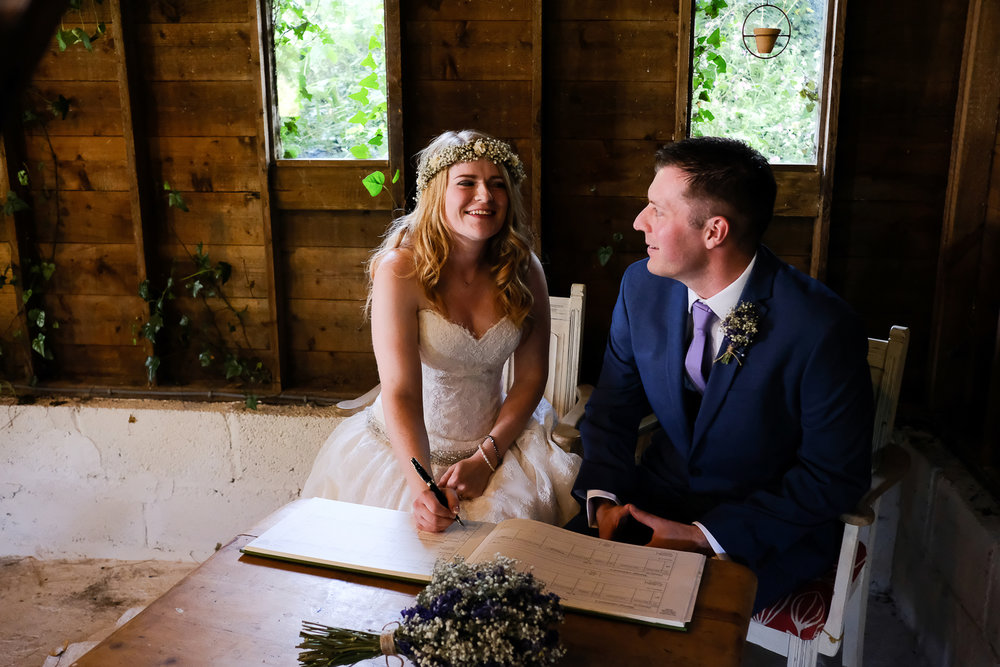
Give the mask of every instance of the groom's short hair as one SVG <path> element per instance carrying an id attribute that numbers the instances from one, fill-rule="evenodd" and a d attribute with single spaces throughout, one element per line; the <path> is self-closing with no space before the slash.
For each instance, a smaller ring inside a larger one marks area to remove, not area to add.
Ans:
<path id="1" fill-rule="evenodd" d="M 710 215 L 723 215 L 730 221 L 735 242 L 751 252 L 760 242 L 773 215 L 777 186 L 769 163 L 763 155 L 742 141 L 720 137 L 693 137 L 662 146 L 656 153 L 656 171 L 669 165 L 688 173 L 688 198 L 696 202 L 695 208 L 702 216 L 696 224 L 701 225 Z"/>

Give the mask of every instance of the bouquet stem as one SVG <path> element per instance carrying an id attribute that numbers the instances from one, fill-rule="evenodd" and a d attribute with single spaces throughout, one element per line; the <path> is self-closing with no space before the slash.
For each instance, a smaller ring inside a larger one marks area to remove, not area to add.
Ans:
<path id="1" fill-rule="evenodd" d="M 299 653 L 299 663 L 306 667 L 329 667 L 352 664 L 362 660 L 383 655 L 380 640 L 380 634 L 376 633 L 332 627 L 309 621 L 303 621 L 303 629 L 299 636 L 304 640 L 296 648 L 305 649 Z"/>

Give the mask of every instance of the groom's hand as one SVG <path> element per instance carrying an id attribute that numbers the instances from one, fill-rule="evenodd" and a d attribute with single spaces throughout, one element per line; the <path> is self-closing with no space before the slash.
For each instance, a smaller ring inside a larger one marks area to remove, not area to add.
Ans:
<path id="1" fill-rule="evenodd" d="M 608 499 L 597 499 L 595 513 L 598 525 L 598 534 L 601 539 L 616 541 L 621 541 L 627 530 L 628 524 L 631 520 L 627 505 L 619 505 Z"/>
<path id="2" fill-rule="evenodd" d="M 652 530 L 652 537 L 646 546 L 698 552 L 708 555 L 715 555 L 702 531 L 696 526 L 668 520 L 649 513 L 630 504 L 625 506 L 631 518 L 643 524 Z"/>

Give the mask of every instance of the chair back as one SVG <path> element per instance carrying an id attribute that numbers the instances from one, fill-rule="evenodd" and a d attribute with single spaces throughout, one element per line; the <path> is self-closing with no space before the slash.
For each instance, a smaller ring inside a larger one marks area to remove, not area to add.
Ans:
<path id="1" fill-rule="evenodd" d="M 868 362 L 871 373 L 875 404 L 875 416 L 873 436 L 873 463 L 877 464 L 881 452 L 893 431 L 903 372 L 909 341 L 909 329 L 901 326 L 892 326 L 888 339 L 869 338 L 868 353 Z"/>
<path id="2" fill-rule="evenodd" d="M 569 297 L 550 296 L 551 327 L 550 334 L 548 378 L 543 396 L 553 405 L 556 415 L 563 417 L 577 401 L 577 391 L 585 300 L 585 285 L 576 283 L 571 286 Z M 504 367 L 503 387 L 508 391 L 513 381 L 514 361 L 512 356 Z"/>
<path id="3" fill-rule="evenodd" d="M 874 395 L 873 462 L 872 486 L 853 512 L 840 516 L 845 525 L 839 558 L 833 576 L 809 582 L 756 614 L 751 621 L 747 637 L 749 642 L 785 656 L 790 667 L 812 667 L 817 664 L 817 654 L 832 656 L 843 650 L 842 664 L 856 667 L 862 664 L 866 611 L 872 564 L 878 546 L 879 506 L 882 495 L 902 478 L 908 466 L 908 457 L 901 447 L 887 444 L 894 426 L 909 338 L 909 328 L 892 326 L 888 339 L 869 338 L 868 359 Z M 862 533 L 866 535 L 867 549 L 860 546 Z"/>

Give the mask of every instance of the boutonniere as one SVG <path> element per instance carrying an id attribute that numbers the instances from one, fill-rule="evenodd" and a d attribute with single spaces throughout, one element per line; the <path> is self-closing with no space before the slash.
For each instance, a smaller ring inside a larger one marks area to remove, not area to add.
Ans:
<path id="1" fill-rule="evenodd" d="M 721 330 L 727 341 L 726 351 L 714 361 L 727 364 L 734 359 L 741 364 L 741 358 L 745 356 L 747 348 L 751 345 L 758 331 L 759 313 L 756 304 L 746 301 L 741 301 L 726 315 L 721 324 Z"/>

